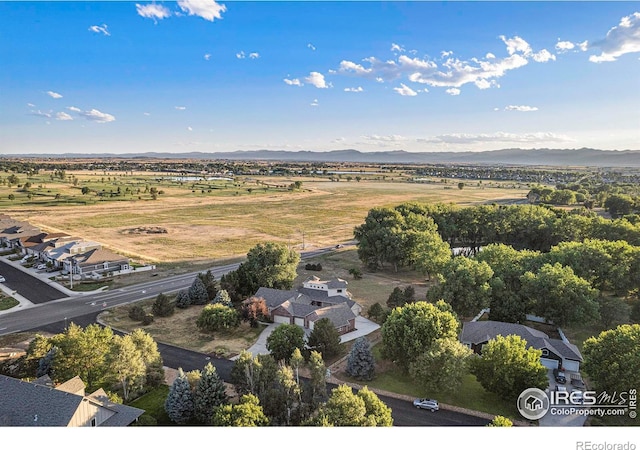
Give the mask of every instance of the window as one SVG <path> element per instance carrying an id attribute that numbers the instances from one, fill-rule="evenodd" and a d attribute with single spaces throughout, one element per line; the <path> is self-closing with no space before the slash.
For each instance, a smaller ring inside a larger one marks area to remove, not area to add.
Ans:
<path id="1" fill-rule="evenodd" d="M 92 427 L 96 427 L 97 426 L 96 422 L 96 418 L 92 418 L 91 421 L 91 425 Z"/>
<path id="2" fill-rule="evenodd" d="M 542 356 L 544 357 L 549 356 L 549 351 L 545 348 L 544 348 L 540 351 L 542 351 L 541 357 Z"/>
<path id="3" fill-rule="evenodd" d="M 342 289 L 337 289 L 338 294 L 339 293 L 342 293 Z"/>

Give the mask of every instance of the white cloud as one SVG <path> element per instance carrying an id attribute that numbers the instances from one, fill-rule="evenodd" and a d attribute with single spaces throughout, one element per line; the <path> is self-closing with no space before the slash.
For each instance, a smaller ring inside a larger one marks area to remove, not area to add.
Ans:
<path id="1" fill-rule="evenodd" d="M 586 40 L 582 42 L 577 44 L 578 48 L 582 51 L 587 51 L 588 47 L 588 41 Z"/>
<path id="2" fill-rule="evenodd" d="M 362 92 L 365 90 L 360 86 L 359 86 L 355 88 L 353 87 L 345 88 L 344 91 L 347 92 Z"/>
<path id="3" fill-rule="evenodd" d="M 549 132 L 543 132 L 519 134 L 503 132 L 485 134 L 474 134 L 458 133 L 441 135 L 426 139 L 418 139 L 418 142 L 427 143 L 462 144 L 495 143 L 528 143 L 532 144 L 547 143 L 570 142 L 573 140 L 568 137 Z"/>
<path id="4" fill-rule="evenodd" d="M 249 54 L 249 58 L 252 59 L 258 59 L 260 56 L 258 52 L 253 52 Z"/>
<path id="5" fill-rule="evenodd" d="M 33 110 L 28 114 L 35 116 L 41 117 L 50 118 L 52 117 L 52 113 L 51 111 L 47 112 L 44 112 L 40 110 Z"/>
<path id="6" fill-rule="evenodd" d="M 552 54 L 548 51 L 548 50 L 544 49 L 539 52 L 532 54 L 532 58 L 537 62 L 547 62 L 551 60 L 556 60 L 556 56 Z"/>
<path id="7" fill-rule="evenodd" d="M 211 54 L 208 53 L 203 56 L 205 60 L 209 61 L 211 57 Z"/>
<path id="8" fill-rule="evenodd" d="M 293 79 L 289 79 L 285 78 L 283 81 L 287 84 L 289 85 L 298 86 L 303 86 L 303 83 L 298 79 L 297 78 Z"/>
<path id="9" fill-rule="evenodd" d="M 99 123 L 103 123 L 112 122 L 116 120 L 114 116 L 110 114 L 102 112 L 96 109 L 93 109 L 86 111 L 79 110 L 78 108 L 71 109 L 72 107 L 67 108 L 75 112 L 82 117 L 90 121 Z"/>
<path id="10" fill-rule="evenodd" d="M 390 50 L 393 52 L 401 52 L 399 53 L 405 52 L 405 48 L 402 46 L 398 44 L 394 43 L 392 43 Z"/>
<path id="11" fill-rule="evenodd" d="M 31 103 L 27 103 L 27 106 L 32 108 L 36 106 L 35 105 Z"/>
<path id="12" fill-rule="evenodd" d="M 560 41 L 556 43 L 555 48 L 559 53 L 563 53 L 571 50 L 575 48 L 575 44 L 569 41 Z"/>
<path id="13" fill-rule="evenodd" d="M 593 55 L 589 57 L 589 61 L 597 63 L 615 61 L 624 54 L 640 52 L 640 12 L 636 12 L 628 16 L 623 17 L 618 25 L 610 29 L 604 39 L 592 43 L 591 47 L 599 47 L 602 51 L 600 55 Z"/>
<path id="14" fill-rule="evenodd" d="M 399 95 L 404 96 L 414 96 L 418 95 L 417 92 L 412 89 L 404 84 L 401 83 L 401 87 L 398 87 L 392 89 L 397 92 Z"/>
<path id="15" fill-rule="evenodd" d="M 65 121 L 69 121 L 73 120 L 73 117 L 70 115 L 64 112 L 59 112 L 57 113 L 56 114 L 56 120 Z"/>
<path id="16" fill-rule="evenodd" d="M 171 13 L 168 8 L 164 6 L 159 4 L 152 3 L 144 5 L 136 4 L 136 8 L 137 12 L 141 17 L 153 19 L 155 21 L 170 17 Z"/>
<path id="17" fill-rule="evenodd" d="M 316 48 L 313 44 L 309 43 L 308 42 L 307 47 L 313 51 L 317 50 L 316 49 Z"/>
<path id="18" fill-rule="evenodd" d="M 67 109 L 74 112 L 81 112 L 81 109 L 73 106 L 69 107 Z"/>
<path id="19" fill-rule="evenodd" d="M 349 61 L 344 60 L 340 62 L 339 71 L 344 72 L 351 72 L 357 75 L 366 75 L 372 73 L 373 69 L 365 69 L 362 65 Z"/>
<path id="20" fill-rule="evenodd" d="M 401 142 L 408 141 L 409 138 L 399 135 L 377 135 L 373 134 L 375 135 L 370 135 L 360 136 L 364 139 L 368 141 L 385 142 Z"/>
<path id="21" fill-rule="evenodd" d="M 55 99 L 58 99 L 63 97 L 62 95 L 56 92 L 52 91 L 47 91 L 46 94 Z"/>
<path id="22" fill-rule="evenodd" d="M 507 111 L 529 112 L 534 111 L 538 111 L 538 109 L 539 108 L 525 105 L 510 105 L 503 108 Z"/>
<path id="23" fill-rule="evenodd" d="M 310 106 L 315 107 L 319 105 L 317 98 L 316 100 L 315 98 L 311 104 L 310 102 Z"/>
<path id="24" fill-rule="evenodd" d="M 144 112 L 143 115 L 147 116 L 151 116 L 151 113 L 147 112 Z"/>
<path id="25" fill-rule="evenodd" d="M 178 0 L 178 4 L 181 9 L 189 15 L 195 15 L 209 21 L 214 21 L 214 19 L 222 19 L 222 13 L 226 11 L 226 6 L 215 2 L 214 0 Z"/>
<path id="26" fill-rule="evenodd" d="M 193 132 L 193 129 L 190 125 L 189 127 L 188 125 L 187 130 L 191 132 L 192 130 Z"/>
<path id="27" fill-rule="evenodd" d="M 241 51 L 237 53 L 236 52 L 236 57 L 239 59 L 244 59 L 246 56 L 244 52 L 245 51 Z"/>
<path id="28" fill-rule="evenodd" d="M 105 24 L 101 25 L 103 26 L 94 25 L 90 27 L 89 26 L 89 31 L 91 31 L 95 33 L 101 33 L 106 36 L 110 36 L 110 34 L 108 31 L 108 26 Z"/>
<path id="29" fill-rule="evenodd" d="M 460 89 L 456 88 L 450 88 L 445 91 L 445 92 L 453 96 L 461 95 L 459 94 L 461 93 Z"/>
<path id="30" fill-rule="evenodd" d="M 420 83 L 435 87 L 452 88 L 458 88 L 469 83 L 475 84 L 479 89 L 500 88 L 497 80 L 509 71 L 523 67 L 531 61 L 540 62 L 548 62 L 556 59 L 555 55 L 545 49 L 535 52 L 525 40 L 517 36 L 509 38 L 500 35 L 501 40 L 505 43 L 508 56 L 498 57 L 492 53 L 486 53 L 484 58 L 471 58 L 467 60 L 462 60 L 453 56 L 453 51 L 441 51 L 442 61 L 438 61 L 427 58 L 410 57 L 404 54 L 399 56 L 394 60 L 382 61 L 374 57 L 369 57 L 361 60 L 365 63 L 359 63 L 348 60 L 342 60 L 338 68 L 339 73 L 373 79 L 380 82 L 397 80 L 403 78 L 415 83 Z"/>
<path id="31" fill-rule="evenodd" d="M 313 85 L 317 88 L 327 88 L 331 86 L 326 83 L 326 82 L 324 77 L 325 76 L 318 72 L 310 72 L 309 76 L 305 78 L 306 82 Z"/>
<path id="32" fill-rule="evenodd" d="M 174 108 L 177 110 L 186 110 L 186 107 L 184 106 L 175 106 Z"/>
<path id="33" fill-rule="evenodd" d="M 507 38 L 503 35 L 498 37 L 507 45 L 507 51 L 510 56 L 516 53 L 521 53 L 527 56 L 532 52 L 531 46 L 523 39 L 519 36 L 515 36 L 512 38 Z"/>

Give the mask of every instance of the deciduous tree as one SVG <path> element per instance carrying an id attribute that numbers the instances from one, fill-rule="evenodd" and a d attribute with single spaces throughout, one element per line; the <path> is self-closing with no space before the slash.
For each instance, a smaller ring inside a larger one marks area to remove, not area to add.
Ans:
<path id="1" fill-rule="evenodd" d="M 610 394 L 614 392 L 622 392 L 640 386 L 640 324 L 625 324 L 612 329 L 601 332 L 598 336 L 588 338 L 584 343 L 583 349 L 584 363 L 582 367 L 599 391 L 606 391 Z"/>
<path id="2" fill-rule="evenodd" d="M 497 394 L 507 400 L 515 400 L 524 389 L 535 387 L 544 390 L 548 385 L 547 370 L 540 362 L 541 351 L 531 347 L 527 348 L 527 342 L 519 336 L 511 335 L 504 337 L 499 335 L 494 339 L 490 339 L 483 349 L 481 357 L 474 358 L 471 365 L 471 371 L 486 390 Z"/>
<path id="3" fill-rule="evenodd" d="M 301 328 L 295 325 L 281 324 L 273 330 L 273 331 L 267 338 L 267 343 L 266 347 L 269 351 L 276 361 L 283 361 L 288 362 L 295 348 L 304 349 L 305 345 L 304 332 Z"/>
<path id="4" fill-rule="evenodd" d="M 409 372 L 412 377 L 418 384 L 422 388 L 429 391 L 440 392 L 453 392 L 460 386 L 463 377 L 468 371 L 467 365 L 468 359 L 472 354 L 471 350 L 456 339 L 449 338 L 445 339 L 438 339 L 409 365 Z"/>

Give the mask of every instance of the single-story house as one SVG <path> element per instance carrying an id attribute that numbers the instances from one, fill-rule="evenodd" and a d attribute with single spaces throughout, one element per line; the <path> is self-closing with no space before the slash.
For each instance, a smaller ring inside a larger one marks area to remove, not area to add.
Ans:
<path id="1" fill-rule="evenodd" d="M 63 269 L 70 273 L 82 275 L 84 274 L 99 273 L 129 269 L 130 259 L 105 249 L 100 248 L 93 249 L 85 253 L 70 256 L 62 261 Z"/>
<path id="2" fill-rule="evenodd" d="M 20 239 L 24 239 L 32 236 L 36 236 L 42 233 L 40 229 L 26 222 L 13 219 L 9 216 L 0 213 L 0 246 L 4 247 L 15 248 L 20 247 Z"/>
<path id="3" fill-rule="evenodd" d="M 29 382 L 6 376 L 0 374 L 0 426 L 78 427 L 109 426 L 127 426 L 136 421 L 145 411 L 141 409 L 114 403 L 109 400 L 105 391 L 100 389 L 89 395 L 85 395 L 85 383 L 77 376 L 56 387 L 52 386 L 51 380 L 47 377 L 40 378 L 33 382 Z"/>
<path id="4" fill-rule="evenodd" d="M 316 277 L 312 277 L 296 290 L 283 290 L 261 287 L 253 296 L 264 299 L 271 318 L 275 323 L 294 324 L 312 331 L 316 321 L 327 317 L 341 334 L 355 330 L 355 318 L 361 313 L 361 306 L 351 299 L 351 295 L 347 292 L 347 282 L 341 279 L 321 280 Z"/>
<path id="5" fill-rule="evenodd" d="M 460 341 L 478 354 L 482 353 L 483 346 L 490 340 L 499 335 L 505 337 L 509 335 L 518 335 L 527 342 L 527 346 L 543 351 L 540 360 L 545 367 L 552 369 L 556 368 L 579 373 L 580 364 L 583 360 L 580 350 L 566 339 L 553 339 L 543 332 L 524 325 L 495 321 L 473 321 L 463 323 L 462 331 L 460 335 Z"/>
<path id="6" fill-rule="evenodd" d="M 71 237 L 66 238 L 61 238 L 50 242 L 51 245 L 47 246 L 40 254 L 39 259 L 46 263 L 50 262 L 56 268 L 62 268 L 64 260 L 71 256 L 79 255 L 88 252 L 92 250 L 101 248 L 101 244 L 91 241 L 87 241 L 79 238 Z"/>

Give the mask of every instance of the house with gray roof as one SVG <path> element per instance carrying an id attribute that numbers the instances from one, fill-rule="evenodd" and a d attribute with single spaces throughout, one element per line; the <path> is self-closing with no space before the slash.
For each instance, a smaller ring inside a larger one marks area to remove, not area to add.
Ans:
<path id="1" fill-rule="evenodd" d="M 260 287 L 253 297 L 264 299 L 271 318 L 275 323 L 294 324 L 306 329 L 312 330 L 316 321 L 327 317 L 341 334 L 355 330 L 355 318 L 361 313 L 361 306 L 351 299 L 351 295 L 347 290 L 347 282 L 339 278 L 328 280 L 322 280 L 314 276 L 307 280 L 296 290 L 282 290 Z"/>
<path id="2" fill-rule="evenodd" d="M 572 372 L 579 372 L 580 364 L 583 360 L 580 350 L 566 339 L 553 339 L 543 332 L 524 325 L 495 321 L 473 321 L 463 323 L 460 341 L 478 354 L 482 353 L 483 346 L 490 340 L 500 335 L 504 337 L 511 335 L 521 336 L 527 343 L 527 348 L 531 347 L 543 351 L 540 360 L 545 367 L 552 369 L 561 369 Z"/>
<path id="3" fill-rule="evenodd" d="M 109 400 L 105 391 L 101 389 L 89 395 L 85 395 L 85 384 L 78 376 L 53 388 L 46 380 L 39 379 L 34 382 L 28 382 L 0 374 L 0 426 L 78 427 L 109 426 L 127 426 L 136 421 L 145 411 L 141 409 L 114 403 Z"/>

